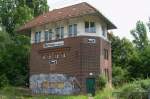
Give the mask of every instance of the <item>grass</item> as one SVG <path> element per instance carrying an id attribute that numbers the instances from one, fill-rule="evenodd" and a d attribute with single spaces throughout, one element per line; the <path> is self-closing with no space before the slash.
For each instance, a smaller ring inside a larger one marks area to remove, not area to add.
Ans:
<path id="1" fill-rule="evenodd" d="M 113 88 L 107 87 L 100 91 L 97 91 L 96 93 L 96 97 L 95 95 L 94 99 L 115 99 L 117 98 L 113 97 L 113 92 L 119 92 L 123 94 L 123 95 L 134 92 L 138 92 L 150 90 L 150 79 L 146 79 L 148 80 L 143 80 L 135 81 L 130 83 L 124 84 L 124 85 L 120 87 L 115 89 L 116 88 Z M 27 91 L 24 91 L 21 89 L 13 87 L 6 87 L 0 90 L 0 99 L 88 99 L 88 97 L 84 95 L 72 96 L 57 96 L 53 95 L 45 96 L 29 96 L 29 94 L 27 94 Z M 123 97 L 122 97 L 119 99 L 128 99 Z M 134 98 L 137 99 L 139 98 Z M 144 97 L 143 99 L 145 99 Z"/>
<path id="2" fill-rule="evenodd" d="M 83 95 L 71 96 L 57 96 L 53 95 L 43 96 L 28 96 L 30 95 L 26 93 L 28 92 L 23 90 L 20 88 L 12 87 L 8 86 L 10 87 L 6 87 L 0 90 L 0 99 L 88 99 L 88 97 Z"/>
<path id="3" fill-rule="evenodd" d="M 45 96 L 32 96 L 26 95 L 26 92 L 19 89 L 20 88 L 10 87 L 5 87 L 5 88 L 0 90 L 0 99 L 88 99 L 88 96 L 83 95 L 71 96 L 57 96 L 53 95 Z M 111 89 L 107 87 L 108 88 L 103 88 L 105 89 L 101 91 L 97 91 L 96 93 L 96 97 L 95 95 L 94 99 L 115 99 L 111 97 L 113 96 L 112 95 L 113 89 Z"/>
<path id="4" fill-rule="evenodd" d="M 98 91 L 96 93 L 96 97 L 95 95 L 94 99 L 115 99 L 112 95 L 112 94 L 114 90 L 113 88 L 107 87 L 103 89 L 104 90 Z"/>

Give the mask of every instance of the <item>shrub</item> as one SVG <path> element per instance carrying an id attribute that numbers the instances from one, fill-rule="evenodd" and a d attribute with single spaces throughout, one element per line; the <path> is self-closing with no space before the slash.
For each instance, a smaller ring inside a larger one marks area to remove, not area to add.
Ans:
<path id="1" fill-rule="evenodd" d="M 96 92 L 96 97 L 95 95 L 94 99 L 117 99 L 112 96 L 113 89 L 109 87 L 106 86 L 104 89 Z"/>
<path id="2" fill-rule="evenodd" d="M 104 89 L 107 83 L 107 80 L 105 76 L 103 75 L 99 75 L 98 79 L 97 80 L 98 86 L 100 89 Z"/>
<path id="3" fill-rule="evenodd" d="M 5 76 L 4 74 L 0 76 L 0 88 L 5 87 L 3 86 L 8 86 L 9 82 L 6 76 L 6 74 Z"/>
<path id="4" fill-rule="evenodd" d="M 122 68 L 118 66 L 119 67 L 115 66 L 114 66 L 112 70 L 112 74 L 113 78 L 112 77 L 112 82 L 114 86 L 120 86 L 124 83 L 125 83 L 128 78 L 127 76 L 128 74 L 127 70 Z"/>
<path id="5" fill-rule="evenodd" d="M 131 83 L 126 84 L 119 89 L 119 95 L 118 93 L 119 98 L 124 99 L 130 99 L 128 98 L 132 97 L 132 99 L 138 99 L 139 97 L 143 97 L 140 99 L 147 99 L 148 97 L 148 93 L 146 92 L 149 92 L 150 86 L 150 79 L 146 79 L 148 80 L 143 80 L 135 81 Z"/>

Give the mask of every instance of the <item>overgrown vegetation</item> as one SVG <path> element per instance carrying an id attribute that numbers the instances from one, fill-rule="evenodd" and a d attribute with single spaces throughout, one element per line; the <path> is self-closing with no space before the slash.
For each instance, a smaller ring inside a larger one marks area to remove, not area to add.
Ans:
<path id="1" fill-rule="evenodd" d="M 44 96 L 31 96 L 28 90 L 23 88 L 12 87 L 8 86 L 9 87 L 6 87 L 0 90 L 0 99 L 1 99 L 2 96 L 2 99 L 88 99 L 88 97 L 83 95 L 79 95 L 73 96 L 69 95 L 71 96 L 58 96 L 54 95 Z"/>
<path id="2" fill-rule="evenodd" d="M 146 79 L 148 80 L 136 80 L 130 83 L 124 84 L 123 86 L 116 90 L 118 92 L 117 95 L 119 99 L 148 99 L 148 95 L 150 92 L 150 79 Z"/>
<path id="3" fill-rule="evenodd" d="M 9 84 L 9 85 L 18 86 L 28 86 L 28 77 L 29 73 L 28 71 L 29 69 L 28 64 L 30 48 L 30 38 L 26 36 L 20 35 L 17 34 L 16 30 L 22 25 L 26 22 L 39 15 L 48 11 L 49 8 L 47 4 L 47 0 L 0 0 L 0 29 L 1 27 L 0 34 L 0 78 L 0 87 L 3 87 Z"/>
<path id="4" fill-rule="evenodd" d="M 105 75 L 101 75 L 103 74 L 99 75 L 99 77 L 97 79 L 97 83 L 100 90 L 104 89 L 106 87 L 107 81 L 107 77 L 106 79 Z"/>
<path id="5" fill-rule="evenodd" d="M 129 40 L 125 38 L 121 39 L 119 37 L 115 36 L 111 33 L 110 32 L 110 37 L 109 37 L 112 43 L 112 67 L 113 65 L 112 74 L 113 78 L 112 80 L 114 85 L 116 86 L 121 85 L 127 82 L 133 81 L 135 79 L 145 79 L 150 76 L 149 72 L 150 70 L 150 42 L 147 36 L 147 32 L 146 27 L 142 21 L 138 21 L 135 29 L 131 30 L 131 33 L 133 37 L 134 38 L 132 42 Z"/>

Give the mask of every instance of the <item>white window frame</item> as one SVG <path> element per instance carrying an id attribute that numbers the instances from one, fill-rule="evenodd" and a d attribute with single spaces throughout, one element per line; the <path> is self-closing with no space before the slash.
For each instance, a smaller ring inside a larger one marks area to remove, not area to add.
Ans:
<path id="1" fill-rule="evenodd" d="M 52 40 L 52 32 L 53 34 L 52 29 L 48 29 L 50 30 L 45 30 L 44 34 L 45 38 L 45 42 L 47 42 L 51 40 Z M 46 35 L 46 33 L 47 31 L 48 34 Z M 46 37 L 47 36 L 47 39 L 46 41 Z"/>
<path id="2" fill-rule="evenodd" d="M 69 37 L 73 36 L 77 36 L 77 32 L 78 28 L 77 29 L 77 24 L 76 23 L 74 24 L 70 24 L 68 27 L 68 33 Z M 76 25 L 76 30 L 75 28 Z M 70 29 L 71 26 L 71 31 Z"/>
<path id="3" fill-rule="evenodd" d="M 106 30 L 104 26 L 102 26 L 102 34 L 105 38 L 106 36 Z"/>
<path id="4" fill-rule="evenodd" d="M 96 33 L 96 22 L 92 21 L 86 21 L 84 23 L 85 27 L 83 28 L 85 28 L 85 32 L 88 33 Z M 92 31 L 91 23 L 94 23 L 94 29 Z M 86 28 L 86 22 L 88 23 L 88 28 Z"/>
<path id="5" fill-rule="evenodd" d="M 61 27 L 57 27 L 55 30 L 56 34 L 56 39 L 61 39 L 65 38 L 64 37 L 64 26 L 59 26 Z M 57 38 L 57 35 L 59 35 L 59 37 Z M 57 30 L 58 28 L 58 32 Z"/>

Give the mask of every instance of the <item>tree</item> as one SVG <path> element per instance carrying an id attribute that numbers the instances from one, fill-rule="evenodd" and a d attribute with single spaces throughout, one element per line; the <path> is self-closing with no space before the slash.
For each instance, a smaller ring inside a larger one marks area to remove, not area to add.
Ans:
<path id="1" fill-rule="evenodd" d="M 150 53 L 149 55 L 150 51 L 150 45 L 148 45 L 144 50 L 140 52 L 138 51 L 135 52 L 131 59 L 129 65 L 130 63 L 129 73 L 130 71 L 130 76 L 135 79 L 138 78 L 143 79 L 149 77 L 150 77 L 150 72 L 149 74 L 150 68 Z"/>
<path id="2" fill-rule="evenodd" d="M 0 16 L 2 21 L 2 25 L 6 28 L 6 32 L 7 32 L 12 36 L 14 36 L 16 33 L 16 31 L 15 31 L 19 26 L 24 24 L 25 23 L 29 20 L 30 20 L 35 16 L 37 16 L 44 13 L 48 11 L 49 8 L 47 4 L 47 0 L 0 0 Z"/>
<path id="3" fill-rule="evenodd" d="M 1 79 L 5 78 L 5 81 L 0 80 L 0 84 L 2 84 L 8 80 L 9 84 L 17 86 L 24 86 L 26 82 L 27 84 L 28 82 L 28 77 L 29 73 L 28 64 L 28 60 L 30 49 L 30 41 L 29 37 L 24 36 L 20 35 L 17 35 L 16 31 L 18 27 L 19 27 L 24 24 L 28 21 L 32 19 L 35 16 L 39 16 L 37 15 L 42 14 L 48 11 L 48 7 L 47 2 L 46 0 L 0 0 L 0 26 L 3 27 L 4 27 L 5 33 L 4 31 L 0 31 L 0 72 L 0 77 Z M 8 42 L 10 41 L 11 43 Z"/>
<path id="4" fill-rule="evenodd" d="M 121 85 L 126 81 L 129 79 L 128 76 L 128 72 L 126 68 L 123 69 L 121 66 L 113 66 L 112 70 L 113 70 L 112 74 L 113 78 L 112 77 L 112 82 L 114 86 Z"/>
<path id="5" fill-rule="evenodd" d="M 127 81 L 128 80 L 130 80 L 129 73 L 128 69 L 130 68 L 130 63 L 129 65 L 131 58 L 131 57 L 134 53 L 135 50 L 133 45 L 132 42 L 131 42 L 127 39 L 125 38 L 121 39 L 117 36 L 114 36 L 112 32 L 109 36 L 110 42 L 111 40 L 112 50 L 112 64 L 113 68 L 112 70 L 113 80 L 113 84 L 116 85 L 121 84 Z"/>
<path id="6" fill-rule="evenodd" d="M 130 71 L 130 76 L 135 79 L 136 78 L 146 78 L 150 76 L 149 73 L 150 69 L 149 65 L 150 67 L 149 61 L 150 63 L 150 54 L 149 56 L 150 51 L 150 47 L 149 40 L 148 40 L 146 28 L 143 22 L 142 21 L 138 21 L 136 24 L 136 29 L 132 30 L 131 33 L 132 34 L 134 38 L 133 42 L 135 45 L 135 50 L 136 50 L 132 56 L 131 57 L 129 65 L 130 63 L 129 73 Z"/>
<path id="7" fill-rule="evenodd" d="M 47 4 L 47 0 L 26 0 L 26 3 L 29 8 L 33 9 L 34 12 L 34 16 L 37 16 L 41 14 L 45 13 L 49 11 L 49 6 Z"/>
<path id="8" fill-rule="evenodd" d="M 130 55 L 131 57 L 134 52 L 134 48 L 133 45 L 129 40 L 125 38 L 121 39 L 117 36 L 115 36 L 112 34 L 110 34 L 110 39 L 112 47 L 112 62 L 113 66 L 122 66 L 122 68 L 127 68 L 130 58 Z"/>
<path id="9" fill-rule="evenodd" d="M 140 50 L 141 52 L 148 44 L 148 39 L 147 34 L 146 27 L 142 21 L 137 21 L 136 25 L 136 29 L 131 30 L 131 33 L 134 38 L 133 43 L 135 44 L 136 48 Z"/>
<path id="10" fill-rule="evenodd" d="M 6 47 L 6 49 L 1 51 L 0 54 L 0 75 L 5 75 L 8 79 L 10 84 L 13 85 L 26 85 L 24 84 L 28 82 L 27 78 L 28 80 L 28 73 L 29 75 L 28 70 L 29 70 L 28 67 L 28 60 L 30 48 L 29 44 L 30 42 L 29 43 L 29 38 L 25 36 L 22 36 L 18 35 L 17 37 L 16 35 L 16 39 L 12 44 L 8 44 Z"/>
<path id="11" fill-rule="evenodd" d="M 9 34 L 4 31 L 0 31 L 0 52 L 4 50 L 5 50 L 7 45 L 12 43 L 12 41 L 9 35 Z"/>

